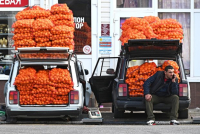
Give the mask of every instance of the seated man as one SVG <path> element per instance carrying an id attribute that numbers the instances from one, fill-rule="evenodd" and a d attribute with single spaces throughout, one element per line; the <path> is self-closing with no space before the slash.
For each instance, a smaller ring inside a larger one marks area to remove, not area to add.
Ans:
<path id="1" fill-rule="evenodd" d="M 178 81 L 175 74 L 174 73 L 174 68 L 171 66 L 166 66 L 165 69 L 165 71 L 159 71 L 152 76 L 147 79 L 144 83 L 143 88 L 144 86 L 144 91 L 146 108 L 147 116 L 148 121 L 147 122 L 148 125 L 155 125 L 155 117 L 153 113 L 153 105 L 158 103 L 162 103 L 171 104 L 171 108 L 170 119 L 171 119 L 170 124 L 173 125 L 179 125 L 179 122 L 177 121 L 176 120 L 178 116 L 179 103 L 178 90 Z"/>

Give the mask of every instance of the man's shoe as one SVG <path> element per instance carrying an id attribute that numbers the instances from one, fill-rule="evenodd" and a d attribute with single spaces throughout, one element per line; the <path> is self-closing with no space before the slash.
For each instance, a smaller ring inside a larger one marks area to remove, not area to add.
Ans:
<path id="1" fill-rule="evenodd" d="M 85 106 L 84 106 L 82 110 L 83 115 L 84 114 L 88 114 L 89 109 Z"/>
<path id="2" fill-rule="evenodd" d="M 148 122 L 147 120 L 147 125 L 156 125 L 155 121 L 153 120 L 149 120 Z"/>
<path id="3" fill-rule="evenodd" d="M 171 120 L 170 123 L 170 125 L 179 125 L 180 123 L 180 122 L 175 120 Z"/>

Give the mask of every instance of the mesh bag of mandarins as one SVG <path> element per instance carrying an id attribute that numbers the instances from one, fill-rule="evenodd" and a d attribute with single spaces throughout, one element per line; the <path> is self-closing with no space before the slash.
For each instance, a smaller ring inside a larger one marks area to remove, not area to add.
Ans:
<path id="1" fill-rule="evenodd" d="M 17 20 L 28 19 L 36 19 L 43 18 L 41 19 L 48 18 L 51 14 L 52 13 L 48 10 L 44 10 L 46 9 L 39 7 L 41 6 L 31 6 L 29 7 L 28 7 L 21 11 L 17 13 L 15 17 L 16 17 Z"/>
<path id="2" fill-rule="evenodd" d="M 34 21 L 33 26 L 33 34 L 35 38 L 35 40 L 37 43 L 37 45 L 35 46 L 40 47 L 50 47 L 51 45 L 50 36 L 51 38 L 51 33 L 50 31 L 52 27 L 53 29 L 54 25 L 51 20 L 47 19 L 38 19 Z"/>
<path id="3" fill-rule="evenodd" d="M 157 21 L 151 24 L 151 26 L 153 29 L 154 33 L 158 35 L 158 37 L 156 38 L 161 39 L 177 39 L 181 41 L 179 42 L 182 42 L 183 36 L 183 32 L 182 25 L 175 19 L 162 19 L 164 20 Z"/>

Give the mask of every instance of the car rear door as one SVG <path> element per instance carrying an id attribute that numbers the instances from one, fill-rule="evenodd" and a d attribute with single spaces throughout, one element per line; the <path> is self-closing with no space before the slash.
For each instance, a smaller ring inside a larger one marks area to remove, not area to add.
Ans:
<path id="1" fill-rule="evenodd" d="M 99 104 L 104 103 L 112 102 L 112 88 L 114 79 L 116 78 L 118 74 L 120 58 L 118 57 L 102 57 L 100 58 L 99 58 L 96 65 L 92 75 L 90 79 L 89 80 L 91 87 L 96 99 Z"/>

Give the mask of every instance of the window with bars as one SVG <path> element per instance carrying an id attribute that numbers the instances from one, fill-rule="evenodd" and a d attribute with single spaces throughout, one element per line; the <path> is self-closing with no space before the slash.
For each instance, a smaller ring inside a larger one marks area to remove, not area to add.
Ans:
<path id="1" fill-rule="evenodd" d="M 117 6 L 117 8 L 152 8 L 152 0 L 116 0 Z"/>
<path id="2" fill-rule="evenodd" d="M 194 8 L 196 9 L 200 9 L 200 0 L 194 0 Z"/>
<path id="3" fill-rule="evenodd" d="M 161 9 L 190 9 L 190 5 L 191 1 L 189 0 L 158 0 L 158 8 Z"/>
<path id="4" fill-rule="evenodd" d="M 175 19 L 182 24 L 183 32 L 184 36 L 183 41 L 183 48 L 182 46 L 183 52 L 183 60 L 185 69 L 189 69 L 190 67 L 190 43 L 191 45 L 190 38 L 190 29 L 191 31 L 190 22 L 190 13 L 159 13 L 158 15 L 160 19 L 165 19 L 170 18 Z"/>

